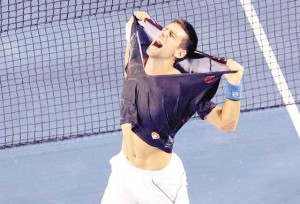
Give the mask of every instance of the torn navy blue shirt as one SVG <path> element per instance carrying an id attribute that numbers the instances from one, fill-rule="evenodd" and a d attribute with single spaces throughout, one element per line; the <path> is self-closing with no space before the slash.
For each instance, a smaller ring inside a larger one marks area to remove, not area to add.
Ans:
<path id="1" fill-rule="evenodd" d="M 181 74 L 151 76 L 146 74 L 144 70 L 141 41 L 143 34 L 138 24 L 134 23 L 132 28 L 132 32 L 129 62 L 125 69 L 127 76 L 124 83 L 120 106 L 121 120 L 121 124 L 130 123 L 133 132 L 140 137 L 143 141 L 152 146 L 160 149 L 168 153 L 172 152 L 175 136 L 182 126 L 196 113 L 197 113 L 202 120 L 217 105 L 211 101 L 217 90 L 220 82 L 221 77 L 227 70 L 201 73 L 197 73 L 185 72 Z"/>
<path id="2" fill-rule="evenodd" d="M 202 120 L 217 105 L 210 101 L 219 86 L 220 77 L 215 75 L 207 74 L 183 74 L 169 75 L 149 76 L 142 69 L 127 77 L 124 83 L 121 101 L 121 124 L 128 123 L 132 123 L 132 131 L 138 135 L 143 141 L 150 145 L 158 148 L 168 153 L 172 152 L 175 135 L 184 124 L 197 112 Z"/>

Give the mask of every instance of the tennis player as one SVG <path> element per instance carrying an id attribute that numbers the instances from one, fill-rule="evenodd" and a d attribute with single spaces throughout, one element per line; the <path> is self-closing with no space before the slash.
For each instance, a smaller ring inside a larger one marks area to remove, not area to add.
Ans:
<path id="1" fill-rule="evenodd" d="M 187 180 L 185 170 L 180 159 L 172 150 L 175 134 L 173 130 L 183 125 L 189 118 L 184 117 L 187 112 L 189 116 L 197 112 L 200 117 L 225 132 L 231 132 L 235 130 L 238 122 L 240 110 L 241 81 L 243 73 L 243 66 L 229 58 L 226 65 L 231 70 L 236 70 L 236 73 L 226 74 L 227 86 L 226 98 L 222 107 L 204 99 L 200 105 L 191 105 L 187 98 L 179 97 L 183 93 L 188 93 L 193 90 L 181 90 L 177 88 L 176 78 L 170 78 L 169 84 L 174 84 L 174 88 L 166 90 L 152 84 L 158 76 L 182 76 L 174 66 L 175 61 L 187 56 L 196 49 L 198 40 L 194 29 L 189 23 L 182 19 L 177 19 L 162 29 L 147 49 L 148 59 L 145 65 L 143 73 L 128 76 L 128 71 L 124 84 L 121 102 L 121 125 L 123 137 L 121 152 L 112 158 L 110 162 L 112 171 L 101 204 L 188 204 Z M 151 16 L 141 11 L 137 11 L 133 13 L 137 19 L 143 21 Z M 127 36 L 127 45 L 124 64 L 128 63 L 130 40 Z M 133 21 L 133 17 L 127 22 L 127 33 L 129 32 Z M 158 129 L 159 124 L 164 128 Z M 160 121 L 158 125 L 156 120 Z"/>

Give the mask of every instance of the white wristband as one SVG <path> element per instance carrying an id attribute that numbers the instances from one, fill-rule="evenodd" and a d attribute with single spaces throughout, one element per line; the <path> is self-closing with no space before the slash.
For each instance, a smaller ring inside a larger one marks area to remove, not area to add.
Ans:
<path id="1" fill-rule="evenodd" d="M 125 32 L 126 36 L 126 40 L 129 44 L 130 42 L 131 38 L 130 40 L 131 36 L 131 28 L 127 22 L 126 25 L 125 31 L 127 32 Z"/>

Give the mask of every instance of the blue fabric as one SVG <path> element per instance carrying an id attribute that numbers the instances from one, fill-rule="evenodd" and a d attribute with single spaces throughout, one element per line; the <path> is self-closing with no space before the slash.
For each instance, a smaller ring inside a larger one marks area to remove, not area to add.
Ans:
<path id="1" fill-rule="evenodd" d="M 235 85 L 231 84 L 228 82 L 227 81 L 226 90 L 226 97 L 231 100 L 235 101 L 239 101 L 241 99 L 242 95 L 242 83 L 238 84 L 240 85 Z"/>

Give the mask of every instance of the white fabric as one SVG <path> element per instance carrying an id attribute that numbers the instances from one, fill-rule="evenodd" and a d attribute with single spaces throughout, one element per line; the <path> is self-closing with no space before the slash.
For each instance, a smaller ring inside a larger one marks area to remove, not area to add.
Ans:
<path id="1" fill-rule="evenodd" d="M 168 165 L 164 169 L 156 171 L 141 170 L 131 165 L 125 156 L 123 151 L 115 156 L 110 161 L 112 170 L 101 204 L 173 204 L 189 204 L 187 188 L 186 174 L 182 163 L 179 157 L 174 153 L 172 153 L 172 158 Z"/>
<path id="2" fill-rule="evenodd" d="M 131 33 L 131 28 L 127 22 L 125 28 L 126 42 L 130 43 Z"/>

